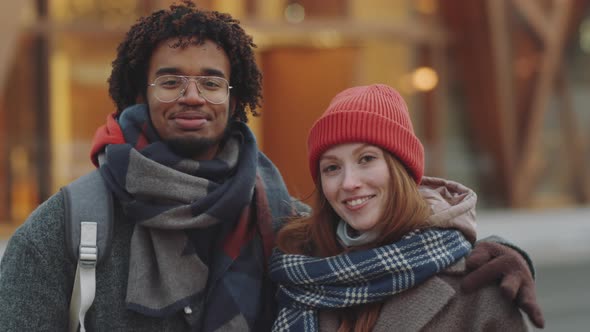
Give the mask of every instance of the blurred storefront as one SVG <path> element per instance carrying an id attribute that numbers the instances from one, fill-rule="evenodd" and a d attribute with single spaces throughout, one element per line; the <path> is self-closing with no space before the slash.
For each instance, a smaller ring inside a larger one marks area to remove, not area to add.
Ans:
<path id="1" fill-rule="evenodd" d="M 305 198 L 313 192 L 307 171 L 305 137 L 314 119 L 319 116 L 335 93 L 352 85 L 382 82 L 398 88 L 408 100 L 418 135 L 423 139 L 427 154 L 427 175 L 447 177 L 467 184 L 479 193 L 481 207 L 539 208 L 590 204 L 590 112 L 590 19 L 589 0 L 413 0 L 214 0 L 196 1 L 199 6 L 230 13 L 239 18 L 258 46 L 257 56 L 264 75 L 264 100 L 260 118 L 250 120 L 261 147 L 280 168 L 293 195 Z M 66 183 L 92 169 L 88 154 L 94 131 L 114 109 L 107 91 L 107 81 L 116 48 L 130 24 L 143 15 L 174 2 L 166 0 L 31 0 L 0 3 L 2 26 L 0 40 L 5 46 L 0 55 L 0 225 L 10 232 L 40 203 Z"/>

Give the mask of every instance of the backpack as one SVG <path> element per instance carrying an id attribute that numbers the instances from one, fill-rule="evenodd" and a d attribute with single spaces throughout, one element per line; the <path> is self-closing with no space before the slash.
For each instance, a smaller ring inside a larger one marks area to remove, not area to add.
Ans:
<path id="1" fill-rule="evenodd" d="M 68 255 L 73 262 L 77 262 L 76 274 L 70 302 L 69 331 L 76 331 L 79 325 L 81 332 L 85 331 L 84 322 L 85 314 L 94 301 L 96 282 L 96 267 L 109 255 L 113 234 L 114 211 L 112 194 L 98 170 L 94 170 L 60 189 L 64 196 L 65 210 L 65 237 Z"/>

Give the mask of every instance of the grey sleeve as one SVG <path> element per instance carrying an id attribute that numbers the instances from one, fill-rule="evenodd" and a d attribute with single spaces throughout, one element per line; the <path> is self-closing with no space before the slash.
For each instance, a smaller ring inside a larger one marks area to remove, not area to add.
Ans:
<path id="1" fill-rule="evenodd" d="M 295 208 L 295 212 L 298 218 L 299 217 L 307 217 L 311 215 L 312 210 L 310 206 L 304 203 L 300 200 L 293 197 L 291 197 L 293 204 Z"/>
<path id="2" fill-rule="evenodd" d="M 65 331 L 67 327 L 70 296 L 73 282 L 74 266 L 66 257 L 64 240 L 63 219 L 63 204 L 60 197 L 54 196 L 39 207 L 15 233 L 10 239 L 0 265 L 0 325 L 3 331 Z"/>

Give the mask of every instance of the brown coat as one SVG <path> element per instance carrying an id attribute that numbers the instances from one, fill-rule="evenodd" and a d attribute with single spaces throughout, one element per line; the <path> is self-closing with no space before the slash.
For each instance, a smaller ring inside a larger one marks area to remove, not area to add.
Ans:
<path id="1" fill-rule="evenodd" d="M 495 331 L 512 332 L 527 331 L 527 326 L 517 306 L 502 295 L 498 286 L 491 285 L 469 294 L 460 291 L 460 281 L 465 272 L 465 265 L 463 259 L 445 271 L 435 276 L 418 286 L 392 297 L 384 305 L 373 332 L 405 331 Z M 321 311 L 319 320 L 321 332 L 335 332 L 339 326 L 337 317 L 333 311 Z"/>

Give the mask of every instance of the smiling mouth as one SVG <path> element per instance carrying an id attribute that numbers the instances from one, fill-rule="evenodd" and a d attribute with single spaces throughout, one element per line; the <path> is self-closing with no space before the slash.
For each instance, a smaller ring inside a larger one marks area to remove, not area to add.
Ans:
<path id="1" fill-rule="evenodd" d="M 185 130 L 197 130 L 201 128 L 209 121 L 206 116 L 199 114 L 183 113 L 179 113 L 170 118 L 180 129 Z"/>
<path id="2" fill-rule="evenodd" d="M 344 204 L 349 207 L 351 207 L 353 208 L 361 205 L 376 196 L 374 195 L 370 195 L 372 196 L 367 196 L 350 200 L 344 201 Z"/>
<path id="3" fill-rule="evenodd" d="M 194 130 L 199 129 L 204 126 L 207 121 L 207 120 L 203 118 L 197 119 L 193 119 L 176 117 L 174 121 L 180 129 L 187 130 Z"/>

